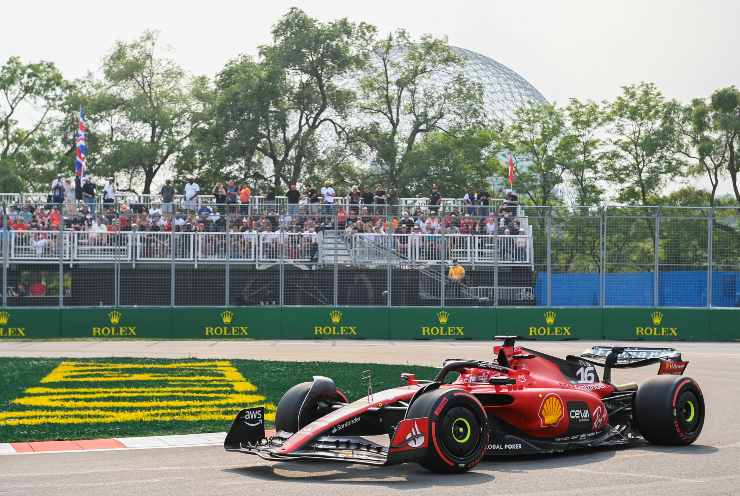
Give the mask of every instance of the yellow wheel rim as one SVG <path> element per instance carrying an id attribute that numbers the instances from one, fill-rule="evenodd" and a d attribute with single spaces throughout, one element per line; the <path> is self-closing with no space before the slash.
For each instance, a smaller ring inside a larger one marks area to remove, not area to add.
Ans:
<path id="1" fill-rule="evenodd" d="M 686 418 L 686 422 L 692 422 L 694 418 L 695 414 L 695 409 L 694 405 L 692 401 L 687 401 L 686 405 L 688 406 L 689 412 L 688 416 Z"/>
<path id="2" fill-rule="evenodd" d="M 472 430 L 469 422 L 464 418 L 461 417 L 454 420 L 452 424 L 452 436 L 455 441 L 461 444 L 465 443 L 470 439 Z"/>

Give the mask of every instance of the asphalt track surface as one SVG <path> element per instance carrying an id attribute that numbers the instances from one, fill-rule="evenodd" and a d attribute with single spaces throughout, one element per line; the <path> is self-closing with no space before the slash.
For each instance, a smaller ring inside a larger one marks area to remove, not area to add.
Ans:
<path id="1" fill-rule="evenodd" d="M 0 456 L 0 495 L 190 495 L 336 495 L 433 494 L 438 496 L 495 494 L 534 495 L 574 495 L 585 494 L 656 495 L 697 494 L 740 495 L 740 343 L 664 343 L 679 349 L 691 363 L 686 373 L 700 383 L 708 406 L 703 433 L 695 445 L 684 448 L 668 448 L 646 445 L 620 450 L 589 450 L 560 455 L 505 459 L 486 459 L 470 473 L 452 476 L 434 475 L 413 464 L 380 468 L 356 465 L 315 462 L 272 463 L 237 453 L 227 453 L 217 446 Z M 461 342 L 197 342 L 191 341 L 81 342 L 32 342 L 0 342 L 0 356 L 89 357 L 95 356 L 256 358 L 278 360 L 324 360 L 438 365 L 443 357 L 490 359 L 490 343 Z M 523 343 L 545 352 L 560 355 L 579 352 L 593 343 L 581 342 Z M 651 368 L 616 372 L 615 381 L 639 380 L 655 372 Z"/>

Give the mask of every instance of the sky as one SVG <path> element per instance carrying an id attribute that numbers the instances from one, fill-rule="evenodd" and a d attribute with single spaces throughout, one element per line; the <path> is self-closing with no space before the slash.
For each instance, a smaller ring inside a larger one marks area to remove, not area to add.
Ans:
<path id="1" fill-rule="evenodd" d="M 740 28 L 740 2 L 733 0 L 507 0 L 425 0 L 376 0 L 368 2 L 325 0 L 272 0 L 267 2 L 216 0 L 201 1 L 129 0 L 122 2 L 102 1 L 85 3 L 50 0 L 4 1 L 0 11 L 0 65 L 13 54 L 27 61 L 48 60 L 56 63 L 68 79 L 81 78 L 89 71 L 96 71 L 116 40 L 132 40 L 149 28 L 160 32 L 162 42 L 171 47 L 171 56 L 191 74 L 212 76 L 239 53 L 255 54 L 259 45 L 270 41 L 270 27 L 293 5 L 324 21 L 342 17 L 374 24 L 382 34 L 401 27 L 416 35 L 424 33 L 447 37 L 450 43 L 489 56 L 519 73 L 552 102 L 566 103 L 569 97 L 600 100 L 616 97 L 623 85 L 644 81 L 654 81 L 668 97 L 688 102 L 693 98 L 709 96 L 714 89 L 730 85 L 740 86 Z"/>

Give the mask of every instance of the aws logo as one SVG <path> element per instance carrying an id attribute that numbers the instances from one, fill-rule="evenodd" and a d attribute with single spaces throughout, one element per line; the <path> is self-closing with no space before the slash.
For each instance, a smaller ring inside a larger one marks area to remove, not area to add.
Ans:
<path id="1" fill-rule="evenodd" d="M 650 312 L 650 320 L 651 326 L 643 327 L 639 326 L 635 327 L 635 337 L 679 337 L 679 329 L 676 327 L 670 327 L 662 326 L 664 318 L 664 314 L 659 311 Z"/>
<path id="2" fill-rule="evenodd" d="M 126 337 L 137 336 L 136 330 L 136 326 L 122 326 L 118 325 L 122 322 L 123 316 L 122 311 L 114 310 L 107 314 L 110 325 L 108 326 L 93 326 L 91 329 L 91 335 L 94 337 Z"/>
<path id="3" fill-rule="evenodd" d="M 359 334 L 357 326 L 346 325 L 342 325 L 343 315 L 341 311 L 337 310 L 333 310 L 328 313 L 328 318 L 330 325 L 318 325 L 314 326 L 314 336 L 324 337 L 345 336 L 358 336 Z"/>
<path id="4" fill-rule="evenodd" d="M 11 318 L 11 314 L 5 310 L 0 313 L 0 338 L 5 337 L 26 337 L 26 331 L 25 327 L 6 327 L 10 322 Z"/>
<path id="5" fill-rule="evenodd" d="M 545 325 L 531 326 L 528 329 L 528 335 L 532 337 L 554 336 L 569 337 L 573 335 L 573 331 L 571 326 L 556 326 L 557 314 L 555 311 L 546 311 L 544 314 L 544 321 Z"/>
<path id="6" fill-rule="evenodd" d="M 225 310 L 219 314 L 222 325 L 203 326 L 203 335 L 206 337 L 245 337 L 249 336 L 248 325 L 237 325 L 235 322 L 235 315 L 233 311 Z"/>
<path id="7" fill-rule="evenodd" d="M 430 337 L 457 336 L 464 337 L 464 326 L 459 326 L 449 325 L 451 317 L 450 313 L 444 310 L 443 310 L 435 314 L 438 325 L 426 326 L 422 326 L 419 332 L 422 337 Z"/>

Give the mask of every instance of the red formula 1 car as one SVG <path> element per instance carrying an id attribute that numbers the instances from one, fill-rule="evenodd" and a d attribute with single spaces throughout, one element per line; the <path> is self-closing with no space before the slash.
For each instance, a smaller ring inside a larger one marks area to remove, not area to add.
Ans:
<path id="1" fill-rule="evenodd" d="M 477 465 L 485 455 L 510 455 L 559 452 L 588 447 L 626 445 L 642 439 L 660 445 L 688 445 L 695 441 L 702 430 L 705 408 L 702 392 L 695 380 L 682 375 L 688 363 L 672 348 L 595 347 L 581 355 L 558 358 L 515 345 L 515 337 L 505 336 L 501 345 L 494 345 L 495 361 L 447 360 L 433 381 L 423 381 L 410 374 L 401 375 L 405 385 L 368 395 L 351 403 L 329 378 L 317 376 L 312 381 L 295 385 L 284 394 L 277 407 L 274 436 L 265 438 L 263 407 L 246 409 L 238 414 L 225 440 L 225 449 L 253 454 L 271 460 L 320 459 L 382 465 L 417 462 L 431 471 L 444 473 L 463 472 Z M 639 367 L 659 363 L 658 375 L 642 383 L 617 385 L 611 382 L 611 369 Z M 603 368 L 603 378 L 599 378 L 596 368 Z M 379 441 L 368 437 L 387 435 Z"/>

